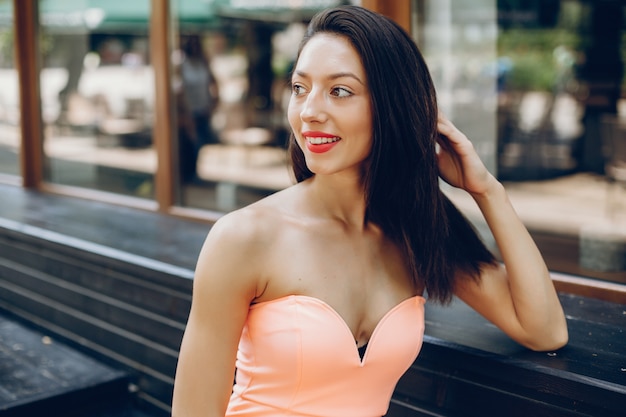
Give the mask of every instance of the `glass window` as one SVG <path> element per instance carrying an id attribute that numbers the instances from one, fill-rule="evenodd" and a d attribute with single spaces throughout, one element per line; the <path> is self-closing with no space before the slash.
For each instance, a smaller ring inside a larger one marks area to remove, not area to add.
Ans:
<path id="1" fill-rule="evenodd" d="M 624 90 L 624 60 L 626 52 L 623 2 L 552 0 L 543 2 L 513 5 L 509 2 L 499 2 L 499 23 L 498 50 L 500 66 L 499 73 L 499 146 L 498 175 L 505 181 L 512 196 L 538 201 L 534 211 L 529 208 L 527 217 L 535 223 L 538 230 L 562 237 L 561 248 L 542 242 L 551 260 L 553 269 L 626 283 L 626 143 L 626 112 Z M 566 250 L 570 252 L 565 256 L 557 254 Z"/>
<path id="2" fill-rule="evenodd" d="M 0 0 L 0 174 L 20 175 L 19 156 L 21 137 L 19 126 L 20 119 L 19 102 L 19 89 L 18 76 L 14 60 L 13 13 L 13 0 Z"/>
<path id="3" fill-rule="evenodd" d="M 286 147 L 290 130 L 286 120 L 286 108 L 289 97 L 289 72 L 307 21 L 317 10 L 340 3 L 334 0 L 257 2 L 253 1 L 215 1 L 209 9 L 197 10 L 203 3 L 186 0 L 173 0 L 172 7 L 177 26 L 173 64 L 173 87 L 176 100 L 177 140 L 173 142 L 178 151 L 179 205 L 221 211 L 229 211 L 248 204 L 290 185 L 291 179 L 286 160 Z"/>
<path id="4" fill-rule="evenodd" d="M 412 1 L 413 25 L 412 33 L 430 69 L 437 91 L 439 107 L 472 141 L 477 151 L 486 165 L 492 172 L 496 172 L 497 158 L 497 89 L 494 69 L 497 59 L 496 43 L 497 37 L 496 9 L 494 0 L 455 0 L 451 1 Z M 468 216 L 482 234 L 486 242 L 494 245 L 493 239 L 484 221 L 476 212 L 476 206 L 466 194 L 442 182 L 441 186 L 459 207 L 469 214 L 477 214 Z"/>
<path id="5" fill-rule="evenodd" d="M 65 1 L 61 2 L 40 0 L 41 59 L 41 97 L 44 126 L 45 180 L 52 183 L 82 187 L 144 198 L 154 198 L 154 177 L 157 161 L 152 139 L 154 92 L 153 71 L 149 61 L 148 25 L 150 8 L 150 0 Z"/>
<path id="6" fill-rule="evenodd" d="M 412 3 L 414 15 L 413 31 L 432 69 L 442 107 L 476 144 L 480 153 L 505 186 L 518 211 L 544 254 L 551 270 L 626 283 L 626 103 L 624 65 L 626 54 L 625 9 L 622 2 L 563 0 L 527 2 L 451 0 L 445 1 L 416 0 Z M 476 209 L 474 204 L 451 191 L 457 202 L 470 212 Z"/>

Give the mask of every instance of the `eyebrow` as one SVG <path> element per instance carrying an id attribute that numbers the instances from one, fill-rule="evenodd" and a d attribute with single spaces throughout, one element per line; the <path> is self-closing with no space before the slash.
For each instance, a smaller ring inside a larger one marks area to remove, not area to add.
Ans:
<path id="1" fill-rule="evenodd" d="M 358 76 L 353 73 L 349 72 L 337 72 L 339 73 L 334 73 L 327 76 L 328 79 L 333 80 L 340 78 L 347 77 L 352 78 L 359 82 L 360 84 L 365 85 L 365 84 Z M 304 78 L 309 78 L 309 74 L 305 72 L 298 70 L 297 70 L 293 73 Z"/>

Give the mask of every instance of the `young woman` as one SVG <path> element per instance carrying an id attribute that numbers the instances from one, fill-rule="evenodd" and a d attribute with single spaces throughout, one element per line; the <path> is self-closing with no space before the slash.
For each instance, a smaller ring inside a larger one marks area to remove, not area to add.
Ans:
<path id="1" fill-rule="evenodd" d="M 479 159 L 469 140 L 438 112 L 434 88 L 425 63 L 411 38 L 390 20 L 363 8 L 346 6 L 322 12 L 311 21 L 294 68 L 288 117 L 293 133 L 289 150 L 297 184 L 243 209 L 225 215 L 212 228 L 198 260 L 191 311 L 180 353 L 173 399 L 173 416 L 303 416 L 372 417 L 385 415 L 395 384 L 419 354 L 424 330 L 424 296 L 435 302 L 447 302 L 455 294 L 520 343 L 534 350 L 551 350 L 565 345 L 568 336 L 564 315 L 543 259 L 513 209 L 501 184 L 489 173 Z M 439 190 L 438 177 L 467 191 L 478 204 L 497 242 L 504 264 L 497 263 L 464 218 Z"/>

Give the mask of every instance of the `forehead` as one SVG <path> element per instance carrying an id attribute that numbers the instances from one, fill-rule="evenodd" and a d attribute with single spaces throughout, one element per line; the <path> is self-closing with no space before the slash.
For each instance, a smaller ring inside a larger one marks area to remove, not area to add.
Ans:
<path id="1" fill-rule="evenodd" d="M 338 35 L 325 33 L 321 33 L 313 36 L 304 46 L 298 58 L 296 65 L 296 71 L 302 71 L 308 73 L 327 72 L 331 73 L 338 72 L 351 72 L 363 79 L 365 78 L 365 71 L 359 54 L 346 37 Z"/>

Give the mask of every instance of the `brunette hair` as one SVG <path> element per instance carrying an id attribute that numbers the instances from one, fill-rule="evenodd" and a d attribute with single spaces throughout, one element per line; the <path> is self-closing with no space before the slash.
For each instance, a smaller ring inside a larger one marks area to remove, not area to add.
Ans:
<path id="1" fill-rule="evenodd" d="M 375 223 L 402 248 L 415 285 L 423 281 L 429 298 L 444 303 L 450 301 L 453 295 L 456 271 L 463 271 L 478 281 L 482 265 L 495 263 L 494 257 L 484 245 L 469 222 L 440 190 L 436 152 L 438 106 L 434 86 L 426 64 L 414 41 L 399 25 L 384 16 L 358 6 L 340 6 L 317 13 L 312 19 L 301 43 L 298 56 L 308 41 L 318 33 L 328 33 L 345 37 L 355 49 L 361 58 L 366 75 L 371 98 L 373 137 L 372 149 L 362 179 L 366 196 L 366 219 Z M 291 163 L 297 182 L 315 175 L 307 168 L 302 150 L 295 144 L 293 132 L 288 146 Z"/>

